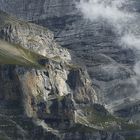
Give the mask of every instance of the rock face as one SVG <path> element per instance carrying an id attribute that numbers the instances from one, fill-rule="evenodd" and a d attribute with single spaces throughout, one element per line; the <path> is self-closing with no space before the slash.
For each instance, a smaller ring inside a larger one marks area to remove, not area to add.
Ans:
<path id="1" fill-rule="evenodd" d="M 12 140 L 19 139 L 49 139 L 51 136 L 51 139 L 67 139 L 68 135 L 70 140 L 76 136 L 78 140 L 79 139 L 83 138 L 88 140 L 90 136 L 94 137 L 94 134 L 86 132 L 84 133 L 84 137 L 80 134 L 73 133 L 68 130 L 74 128 L 76 124 L 85 125 L 85 121 L 88 123 L 87 121 L 81 118 L 86 118 L 83 108 L 92 107 L 97 101 L 97 97 L 96 93 L 92 87 L 90 79 L 86 71 L 71 62 L 71 55 L 66 49 L 62 48 L 54 42 L 53 34 L 45 28 L 32 24 L 25 22 L 19 21 L 14 18 L 10 17 L 6 14 L 0 11 L 0 18 L 1 22 L 0 27 L 0 38 L 13 43 L 19 44 L 23 47 L 43 55 L 50 59 L 39 62 L 45 66 L 45 68 L 33 68 L 25 66 L 21 66 L 4 64 L 0 66 L 0 79 L 1 77 L 0 86 L 0 101 L 1 99 L 0 108 L 1 112 L 0 117 L 1 124 L 0 125 L 0 130 L 2 139 L 8 139 Z M 61 134 L 60 131 L 65 131 L 67 132 Z"/>
<path id="2" fill-rule="evenodd" d="M 41 0 L 41 2 L 36 1 L 32 0 L 29 1 L 25 0 L 15 0 L 11 2 L 10 0 L 4 1 L 1 0 L 1 9 L 18 17 L 38 24 L 47 27 L 53 31 L 55 35 L 55 39 L 64 47 L 70 49 L 75 52 L 76 56 L 87 66 L 88 72 L 93 81 L 93 84 L 97 92 L 99 93 L 101 102 L 107 104 L 111 104 L 111 106 L 118 101 L 125 99 L 125 98 L 133 96 L 132 93 L 138 93 L 135 90 L 135 86 L 131 81 L 130 83 L 131 78 L 134 74 L 132 68 L 135 62 L 135 55 L 133 51 L 129 49 L 122 49 L 115 41 L 117 37 L 113 30 L 106 24 L 102 21 L 98 22 L 91 22 L 84 19 L 79 11 L 77 10 L 76 5 L 77 0 L 66 1 L 60 0 L 52 0 L 54 1 L 46 0 Z"/>
<path id="3" fill-rule="evenodd" d="M 0 20 L 0 37 L 10 42 L 18 44 L 26 48 L 48 57 L 51 58 L 48 62 L 44 61 L 39 62 L 47 67 L 43 69 L 5 65 L 1 66 L 1 82 L 0 91 L 3 91 L 0 96 L 2 101 L 1 110 L 8 110 L 2 114 L 2 120 L 4 115 L 7 123 L 11 125 L 13 131 L 12 133 L 9 126 L 5 127 L 5 123 L 1 127 L 1 136 L 7 139 L 42 139 L 87 140 L 91 139 L 96 140 L 123 140 L 123 137 L 116 133 L 99 131 L 104 127 L 101 122 L 107 122 L 103 119 L 110 117 L 107 111 L 101 105 L 97 106 L 94 104 L 99 100 L 103 103 L 111 104 L 122 99 L 132 95 L 136 86 L 129 82 L 129 81 L 134 74 L 132 67 L 135 61 L 135 56 L 132 50 L 119 48 L 115 43 L 114 40 L 116 36 L 112 30 L 105 24 L 101 22 L 94 23 L 84 20 L 81 15 L 77 10 L 75 6 L 76 0 L 71 1 L 55 0 L 51 1 L 47 0 L 43 0 L 39 1 L 35 0 L 16 0 L 12 1 L 8 0 L 4 1 L 0 0 L 0 9 L 1 9 L 20 18 L 22 18 L 47 27 L 55 33 L 54 37 L 62 46 L 72 50 L 81 61 L 87 66 L 89 75 L 92 79 L 93 83 L 91 81 L 86 71 L 72 63 L 75 57 L 66 50 L 55 43 L 52 33 L 45 28 L 26 22 L 22 22 L 1 13 Z M 116 122 L 111 120 L 111 125 L 114 129 L 121 126 L 115 124 Z M 3 87 L 3 83 L 8 84 L 9 89 L 7 90 Z M 131 133 L 131 136 L 139 136 L 139 132 L 135 133 Z M 12 113 L 15 108 L 15 115 L 10 115 L 11 111 Z M 21 120 L 25 121 L 26 126 L 23 125 Z M 115 110 L 117 115 L 121 116 L 117 110 Z M 93 133 L 93 129 L 99 130 Z M 129 137 L 128 132 L 125 135 Z M 18 103 L 19 109 L 16 107 Z M 12 105 L 14 109 L 10 109 Z M 97 92 L 94 91 L 95 88 Z"/>

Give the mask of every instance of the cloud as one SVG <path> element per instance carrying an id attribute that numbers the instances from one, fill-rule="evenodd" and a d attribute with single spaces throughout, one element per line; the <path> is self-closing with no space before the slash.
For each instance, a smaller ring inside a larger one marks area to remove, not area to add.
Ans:
<path id="1" fill-rule="evenodd" d="M 119 45 L 121 45 L 123 47 L 135 48 L 139 49 L 139 45 L 138 45 L 140 41 L 139 42 L 140 38 L 138 37 L 136 37 L 135 33 L 138 28 L 137 29 L 138 25 L 134 25 L 134 23 L 136 20 L 136 16 L 135 12 L 129 11 L 128 6 L 131 3 L 130 0 L 81 0 L 78 4 L 77 2 L 77 7 L 81 13 L 82 13 L 84 18 L 89 20 L 93 22 L 98 21 L 100 22 L 101 19 L 105 20 L 105 21 L 111 25 L 118 36 L 120 36 Z M 133 42 L 135 43 L 130 43 Z"/>
<path id="2" fill-rule="evenodd" d="M 127 48 L 135 50 L 140 50 L 140 26 L 139 28 L 140 21 L 138 21 L 139 17 L 138 13 L 137 13 L 133 4 L 134 1 L 130 0 L 79 0 L 81 1 L 77 3 L 77 8 L 82 14 L 85 19 L 94 22 L 100 22 L 103 18 L 103 21 L 105 21 L 110 25 L 111 25 L 113 31 L 115 32 L 118 37 L 119 35 L 119 40 L 116 40 L 116 44 L 117 42 L 119 47 L 120 46 L 124 48 Z M 131 82 L 135 84 L 135 85 L 139 91 L 138 97 L 140 97 L 140 58 L 137 54 L 137 60 L 135 65 L 133 69 L 136 75 L 132 77 L 132 78 Z M 115 69 L 111 69 L 114 73 L 117 69 L 116 68 Z M 130 9 L 127 8 L 129 7 Z"/>
<path id="3" fill-rule="evenodd" d="M 125 35 L 121 37 L 121 43 L 123 44 L 120 44 L 124 47 L 134 49 L 140 50 L 140 36 L 137 36 L 133 34 L 129 33 L 127 34 L 125 34 Z"/>
<path id="4" fill-rule="evenodd" d="M 120 0 L 122 1 L 116 0 L 88 0 L 90 1 L 81 0 L 80 3 L 77 4 L 77 8 L 81 11 L 85 18 L 89 19 L 93 21 L 98 20 L 100 20 L 100 18 L 104 18 L 105 19 L 111 23 L 113 23 L 113 24 L 117 22 L 119 22 L 119 23 L 123 21 L 127 20 L 127 19 L 132 17 L 131 14 L 132 13 L 127 12 L 123 6 L 125 3 L 126 5 L 126 0 Z"/>

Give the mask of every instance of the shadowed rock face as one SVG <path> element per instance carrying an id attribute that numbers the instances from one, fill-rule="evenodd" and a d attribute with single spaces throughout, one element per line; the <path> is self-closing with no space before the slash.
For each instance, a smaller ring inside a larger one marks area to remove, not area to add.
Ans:
<path id="1" fill-rule="evenodd" d="M 123 98 L 126 98 L 132 94 L 131 90 L 135 90 L 135 86 L 131 83 L 131 87 L 129 82 L 131 77 L 134 75 L 132 68 L 135 62 L 135 55 L 133 51 L 129 49 L 122 49 L 116 42 L 117 38 L 120 38 L 114 32 L 108 24 L 103 21 L 97 22 L 91 22 L 84 19 L 81 14 L 76 8 L 76 0 L 67 1 L 59 0 L 52 0 L 54 1 L 47 0 L 43 0 L 40 2 L 32 0 L 28 1 L 27 0 L 13 1 L 7 0 L 9 1 L 1 1 L 1 9 L 5 10 L 5 11 L 17 16 L 17 17 L 25 19 L 46 27 L 54 31 L 56 41 L 60 43 L 64 47 L 72 50 L 80 60 L 82 62 L 87 66 L 88 72 L 90 76 L 93 80 L 93 84 L 96 90 L 99 94 L 101 102 L 107 104 L 112 102 L 115 97 L 118 101 Z M 127 93 L 122 89 L 116 90 L 118 86 L 128 88 Z M 15 11 L 13 7 L 17 7 Z M 118 95 L 121 93 L 122 96 Z M 111 92 L 113 94 L 110 96 Z"/>

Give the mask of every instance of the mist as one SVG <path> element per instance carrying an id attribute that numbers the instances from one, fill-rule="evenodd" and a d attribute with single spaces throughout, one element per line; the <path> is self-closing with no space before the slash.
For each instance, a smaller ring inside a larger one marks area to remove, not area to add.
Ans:
<path id="1" fill-rule="evenodd" d="M 93 21 L 96 20 L 100 20 L 100 18 L 104 18 L 105 19 L 109 22 L 115 24 L 119 22 L 123 22 L 129 18 L 133 17 L 132 16 L 131 13 L 127 12 L 127 10 L 123 9 L 121 8 L 123 8 L 123 4 L 126 3 L 126 0 L 120 0 L 122 1 L 114 0 L 115 1 L 109 0 L 88 0 L 90 1 L 81 0 L 79 4 L 77 6 L 78 9 L 83 13 L 84 17 Z"/>
<path id="2" fill-rule="evenodd" d="M 135 8 L 133 4 L 134 1 L 132 0 L 81 0 L 81 1 L 77 3 L 77 8 L 82 14 L 85 19 L 85 20 L 89 20 L 92 22 L 99 22 L 102 20 L 103 20 L 112 27 L 112 29 L 119 37 L 116 41 L 117 44 L 125 49 L 131 49 L 135 51 L 136 52 L 137 50 L 140 51 L 140 26 L 139 28 L 140 23 L 138 19 L 140 18 L 138 13 L 137 13 Z M 138 96 L 140 99 L 140 87 L 139 89 L 140 83 L 140 59 L 137 59 L 136 58 L 136 63 L 133 69 L 135 76 L 133 76 L 131 82 L 133 82 L 138 90 Z M 138 57 L 139 58 L 139 54 L 135 57 Z"/>
<path id="3" fill-rule="evenodd" d="M 77 7 L 81 13 L 82 13 L 84 18 L 94 22 L 95 21 L 99 21 L 102 19 L 104 20 L 113 27 L 117 35 L 118 34 L 120 36 L 120 40 L 118 41 L 122 47 L 126 47 L 140 49 L 139 45 L 140 41 L 140 36 L 137 36 L 137 33 L 139 29 L 139 25 L 134 24 L 138 21 L 137 20 L 138 16 L 134 8 L 131 11 L 126 7 L 131 4 L 130 0 L 87 0 L 81 0 L 77 5 Z"/>

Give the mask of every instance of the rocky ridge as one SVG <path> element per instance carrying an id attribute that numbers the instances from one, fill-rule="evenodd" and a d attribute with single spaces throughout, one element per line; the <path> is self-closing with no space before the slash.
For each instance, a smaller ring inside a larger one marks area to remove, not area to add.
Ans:
<path id="1" fill-rule="evenodd" d="M 100 22 L 93 22 L 84 19 L 82 15 L 77 9 L 76 4 L 80 1 L 74 0 L 69 1 L 57 0 L 52 1 L 48 0 L 41 0 L 41 2 L 30 0 L 31 1 L 23 0 L 15 0 L 11 2 L 10 0 L 5 1 L 1 0 L 1 9 L 11 14 L 28 21 L 33 22 L 48 28 L 54 32 L 55 39 L 62 47 L 67 48 L 73 51 L 80 60 L 82 62 L 86 65 L 89 74 L 93 82 L 93 85 L 97 93 L 102 104 L 107 104 L 113 108 L 116 101 L 125 100 L 125 99 L 133 96 L 132 92 L 138 94 L 135 85 L 132 81 L 131 83 L 131 79 L 135 74 L 132 69 L 135 62 L 135 53 L 130 49 L 122 48 L 114 41 L 120 37 L 116 35 L 110 26 L 105 22 L 101 20 Z M 140 3 L 134 1 L 136 5 Z M 15 11 L 13 7 L 17 7 Z M 139 8 L 137 7 L 137 12 Z"/>
<path id="2" fill-rule="evenodd" d="M 78 140 L 84 139 L 113 139 L 111 140 L 120 139 L 125 139 L 117 133 L 98 131 L 94 133 L 88 127 L 100 130 L 102 126 L 92 125 L 91 117 L 93 118 L 93 115 L 98 109 L 104 113 L 99 114 L 101 116 L 105 116 L 108 114 L 105 109 L 102 110 L 102 107 L 94 104 L 97 100 L 97 95 L 92 87 L 91 88 L 92 83 L 89 78 L 87 73 L 85 71 L 71 63 L 71 55 L 67 50 L 60 47 L 54 42 L 53 34 L 45 28 L 25 22 L 18 21 L 13 18 L 9 17 L 3 20 L 7 16 L 2 14 L 1 21 L 4 21 L 1 27 L 0 37 L 8 41 L 15 43 L 45 56 L 51 60 L 56 60 L 52 63 L 51 61 L 47 62 L 47 70 L 41 70 L 21 67 L 17 66 L 5 65 L 1 67 L 2 75 L 6 76 L 10 79 L 9 84 L 13 89 L 17 89 L 11 83 L 15 82 L 15 79 L 11 79 L 11 75 L 18 75 L 17 87 L 22 90 L 21 92 L 24 97 L 22 101 L 23 113 L 25 115 L 28 123 L 34 122 L 42 126 L 50 132 L 46 134 L 42 128 L 33 129 L 34 133 L 39 131 L 39 134 L 33 135 L 31 139 L 40 139 L 42 134 L 42 139 L 49 138 L 59 139 L 60 135 L 60 130 L 65 130 L 66 127 L 70 129 L 61 135 L 61 139 L 72 139 L 74 138 Z M 46 10 L 47 14 L 42 15 L 41 11 L 33 13 L 33 7 L 41 7 L 45 4 L 30 1 L 31 5 L 26 1 L 19 3 L 19 1 L 13 1 L 13 5 L 18 4 L 30 5 L 24 8 L 29 8 L 31 13 L 24 13 L 25 9 L 21 10 L 19 5 L 18 7 L 20 12 L 13 13 L 21 17 L 27 19 L 42 25 L 47 26 L 55 32 L 55 36 L 60 44 L 65 47 L 70 48 L 75 51 L 77 55 L 84 61 L 88 61 L 87 66 L 91 61 L 92 68 L 90 73 L 90 66 L 88 66 L 88 71 L 93 79 L 96 91 L 101 84 L 101 87 L 105 87 L 106 83 L 102 82 L 102 80 L 112 84 L 112 79 L 118 83 L 118 81 L 113 79 L 122 77 L 122 84 L 124 83 L 124 79 L 129 77 L 133 73 L 130 66 L 127 68 L 123 66 L 123 63 L 129 63 L 133 64 L 134 58 L 130 50 L 120 53 L 119 49 L 112 52 L 108 55 L 106 55 L 107 50 L 103 50 L 101 45 L 98 49 L 94 46 L 95 53 L 91 54 L 91 60 L 85 58 L 90 58 L 87 53 L 92 44 L 94 44 L 93 35 L 94 31 L 91 30 L 91 39 L 89 39 L 89 31 L 82 27 L 94 27 L 93 23 L 88 23 L 82 20 L 81 15 L 75 15 L 76 11 L 73 1 L 65 2 L 57 1 L 53 1 L 48 8 L 53 7 L 50 10 L 50 14 L 48 14 L 48 10 Z M 102 70 L 101 66 L 105 64 L 109 65 L 112 72 L 112 67 L 117 64 L 118 52 L 121 57 L 120 63 L 122 64 L 119 68 L 120 71 L 110 76 L 111 72 L 106 78 L 106 74 Z M 7 94 L 10 100 L 14 96 L 15 91 L 11 95 L 11 88 Z M 67 6 L 65 10 L 69 11 L 65 17 L 66 13 L 61 11 L 62 6 Z M 54 6 L 59 11 L 57 16 L 55 17 L 56 12 L 53 15 Z M 81 126 L 73 125 L 75 121 L 83 125 Z M 124 56 L 126 53 L 128 57 L 127 62 L 126 61 Z M 7 2 L 7 6 L 10 5 L 12 8 L 11 2 Z M 85 42 L 88 42 L 87 46 L 85 49 Z M 90 109 L 94 112 L 88 114 Z M 6 9 L 10 11 L 10 7 L 4 8 Z M 6 92 L 1 85 L 2 91 Z M 3 95 L 2 99 L 8 98 Z M 14 12 L 13 7 L 10 13 Z M 110 35 L 106 36 L 111 40 Z M 77 24 L 81 25 L 77 29 Z M 105 35 L 109 31 L 104 31 Z M 49 2 L 45 1 L 47 6 Z M 114 96 L 118 90 L 115 90 Z M 6 100 L 8 105 L 9 105 L 9 101 Z M 102 122 L 102 118 L 98 121 Z M 1 133 L 7 138 L 3 132 Z M 60 87 L 60 82 L 63 86 Z M 15 95 L 16 99 L 19 96 Z M 32 121 L 28 118 L 33 118 Z M 34 6 L 37 4 L 41 6 Z M 94 116 L 99 117 L 98 114 Z M 23 135 L 22 131 L 19 133 Z M 98 29 L 100 30 L 100 24 Z M 72 29 L 71 33 L 69 29 Z M 17 99 L 21 99 L 21 96 Z M 136 133 L 132 135 L 136 136 Z M 113 53 L 114 55 L 110 57 Z M 44 62 L 46 66 L 46 61 Z M 101 70 L 100 74 L 99 68 Z M 6 80 L 4 79 L 2 83 Z M 107 44 L 108 46 L 112 45 Z M 108 91 L 104 93 L 108 93 Z M 114 123 L 110 125 L 114 125 Z"/>
<path id="3" fill-rule="evenodd" d="M 67 50 L 62 48 L 54 42 L 53 35 L 50 31 L 45 28 L 29 23 L 21 21 L 9 16 L 1 11 L 0 13 L 0 20 L 2 21 L 0 25 L 0 37 L 5 40 L 11 43 L 18 44 L 22 48 L 23 46 L 26 50 L 26 53 L 30 53 L 31 56 L 35 52 L 42 55 L 43 59 L 38 59 L 40 65 L 43 65 L 43 68 L 38 68 L 35 66 L 21 65 L 20 67 L 18 63 L 11 66 L 11 61 L 7 62 L 6 64 L 2 63 L 0 67 L 1 83 L 0 89 L 1 93 L 0 97 L 1 103 L 0 107 L 1 113 L 1 131 L 3 139 L 43 139 L 51 137 L 57 139 L 61 138 L 66 139 L 67 135 L 71 135 L 69 137 L 70 139 L 76 136 L 73 132 L 69 132 L 71 128 L 78 124 L 82 125 L 86 127 L 89 125 L 85 115 L 82 109 L 88 107 L 93 107 L 97 101 L 97 97 L 96 93 L 92 87 L 91 82 L 87 73 L 85 70 L 71 63 L 71 55 Z M 85 133 L 84 136 L 87 140 L 89 134 Z M 60 131 L 67 131 L 61 135 Z M 6 42 L 3 47 L 7 48 Z M 81 138 L 80 133 L 78 137 L 77 139 Z M 15 50 L 20 52 L 23 50 Z M 33 134 L 30 136 L 31 132 Z M 33 52 L 29 52 L 29 50 Z M 92 134 L 90 134 L 93 138 Z"/>

